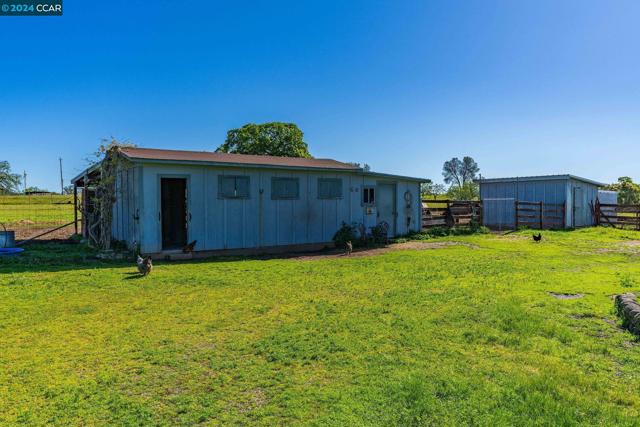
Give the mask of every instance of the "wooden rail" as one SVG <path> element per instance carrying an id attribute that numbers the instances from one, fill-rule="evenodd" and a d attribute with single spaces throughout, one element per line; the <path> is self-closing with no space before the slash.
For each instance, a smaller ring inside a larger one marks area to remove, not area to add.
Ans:
<path id="1" fill-rule="evenodd" d="M 422 229 L 438 226 L 444 226 L 448 227 L 459 226 L 469 226 L 473 224 L 482 224 L 482 202 L 478 201 L 463 201 L 444 199 L 422 199 Z"/>
<path id="2" fill-rule="evenodd" d="M 540 202 L 521 201 L 515 200 L 515 229 L 524 226 L 540 229 L 555 228 L 562 228 L 565 226 L 566 212 L 565 204 L 555 204 Z"/>
<path id="3" fill-rule="evenodd" d="M 597 199 L 594 208 L 595 221 L 597 225 L 608 226 L 615 228 L 631 228 L 636 230 L 640 230 L 640 205 L 630 204 L 602 204 Z"/>

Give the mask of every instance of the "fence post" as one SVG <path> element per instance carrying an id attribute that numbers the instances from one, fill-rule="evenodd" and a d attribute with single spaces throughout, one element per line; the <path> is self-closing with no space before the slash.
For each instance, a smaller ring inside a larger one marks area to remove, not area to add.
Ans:
<path id="1" fill-rule="evenodd" d="M 519 225 L 518 218 L 518 200 L 515 200 L 514 203 L 515 221 L 515 229 L 517 230 Z"/>
<path id="2" fill-rule="evenodd" d="M 74 206 L 74 232 L 77 236 L 78 232 L 78 212 L 77 199 L 78 201 L 77 194 L 77 185 L 78 184 L 74 183 L 73 188 L 74 202 L 73 200 Z"/>

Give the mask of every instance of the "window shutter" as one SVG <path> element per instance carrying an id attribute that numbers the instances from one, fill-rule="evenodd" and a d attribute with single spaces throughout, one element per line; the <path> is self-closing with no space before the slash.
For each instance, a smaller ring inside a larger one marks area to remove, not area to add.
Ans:
<path id="1" fill-rule="evenodd" d="M 236 197 L 243 198 L 249 198 L 249 177 L 243 176 L 238 176 L 240 177 L 236 177 Z"/>
<path id="2" fill-rule="evenodd" d="M 271 199 L 299 199 L 299 178 L 287 178 L 273 177 L 271 183 Z"/>
<path id="3" fill-rule="evenodd" d="M 335 178 L 318 178 L 318 199 L 335 199 L 342 198 L 342 180 Z"/>
<path id="4" fill-rule="evenodd" d="M 218 180 L 218 194 L 219 198 L 249 198 L 249 176 L 241 176 L 219 175 Z"/>

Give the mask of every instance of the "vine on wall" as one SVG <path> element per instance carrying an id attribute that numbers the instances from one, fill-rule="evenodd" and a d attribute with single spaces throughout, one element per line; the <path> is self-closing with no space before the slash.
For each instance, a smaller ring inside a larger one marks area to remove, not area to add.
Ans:
<path id="1" fill-rule="evenodd" d="M 96 158 L 93 163 L 98 165 L 97 178 L 93 179 L 89 187 L 92 192 L 90 202 L 93 207 L 92 212 L 84 212 L 88 225 L 87 229 L 89 240 L 89 244 L 103 250 L 109 250 L 112 246 L 112 234 L 113 208 L 117 198 L 117 179 L 119 174 L 131 167 L 131 162 L 121 154 L 122 148 L 135 146 L 128 143 L 121 143 L 113 138 L 109 140 L 104 140 L 99 149 L 95 154 Z"/>

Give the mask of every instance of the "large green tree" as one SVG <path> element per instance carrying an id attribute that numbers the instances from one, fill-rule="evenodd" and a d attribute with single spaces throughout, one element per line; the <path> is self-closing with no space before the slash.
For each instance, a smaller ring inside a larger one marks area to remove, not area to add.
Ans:
<path id="1" fill-rule="evenodd" d="M 468 183 L 472 182 L 475 180 L 480 169 L 475 161 L 472 157 L 466 156 L 461 160 L 455 157 L 450 160 L 445 162 L 443 166 L 443 172 L 444 182 L 454 186 L 461 187 Z"/>
<path id="2" fill-rule="evenodd" d="M 11 168 L 8 161 L 0 161 L 0 194 L 7 194 L 16 193 L 20 191 L 19 187 L 21 183 L 21 178 L 19 174 L 15 174 L 11 172 Z"/>
<path id="3" fill-rule="evenodd" d="M 473 200 L 479 198 L 479 190 L 478 185 L 475 181 L 480 170 L 475 160 L 472 157 L 466 156 L 461 160 L 455 157 L 443 164 L 443 175 L 445 183 L 450 184 L 450 187 L 447 193 L 450 198 L 457 200 Z"/>
<path id="4" fill-rule="evenodd" d="M 624 176 L 619 178 L 618 177 L 618 182 L 613 184 L 607 185 L 605 189 L 619 192 L 618 193 L 618 204 L 636 204 L 640 203 L 640 184 L 634 183 L 630 177 Z"/>
<path id="5" fill-rule="evenodd" d="M 262 124 L 247 124 L 237 129 L 228 130 L 226 141 L 215 151 L 219 152 L 245 154 L 311 158 L 307 145 L 303 139 L 303 133 L 295 124 L 291 123 L 270 122 Z"/>

